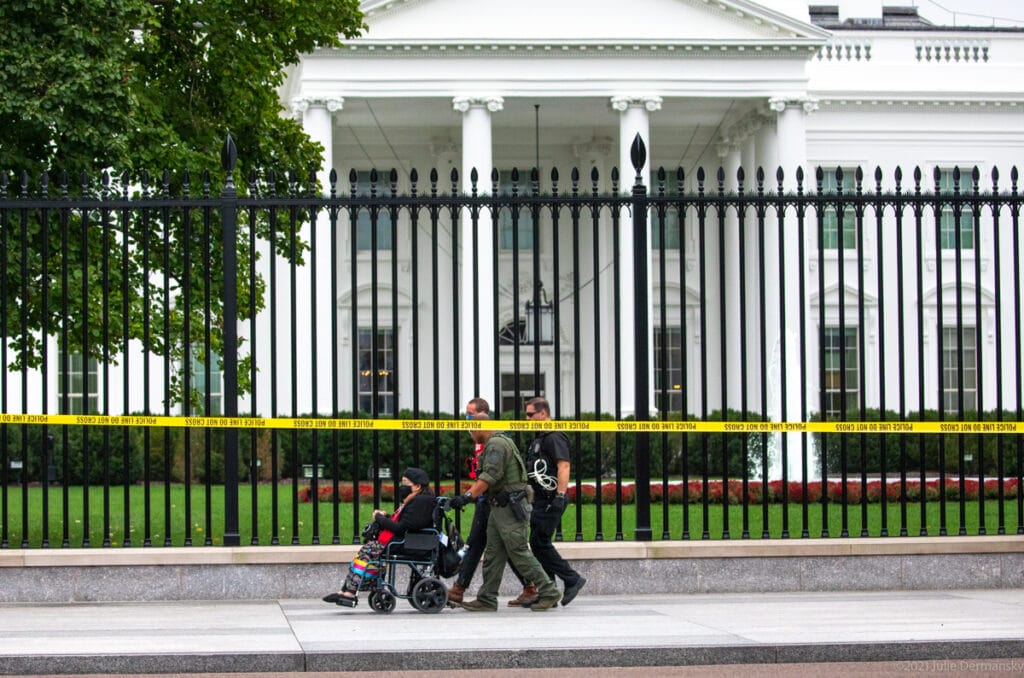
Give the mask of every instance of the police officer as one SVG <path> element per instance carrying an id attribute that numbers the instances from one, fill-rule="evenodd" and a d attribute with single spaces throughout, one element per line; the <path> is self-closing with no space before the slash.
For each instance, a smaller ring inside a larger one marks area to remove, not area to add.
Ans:
<path id="1" fill-rule="evenodd" d="M 570 476 L 571 463 L 568 438 L 560 431 L 540 432 L 529 448 L 526 460 L 528 479 L 535 493 L 531 515 L 529 544 L 532 552 L 552 581 L 562 578 L 565 588 L 561 605 L 568 605 L 584 586 L 587 580 L 568 564 L 553 545 L 552 540 L 566 507 L 566 491 Z M 546 399 L 538 397 L 528 401 L 525 408 L 526 417 L 531 421 L 550 421 L 550 405 Z"/>
<path id="2" fill-rule="evenodd" d="M 488 502 L 485 495 L 481 495 L 475 503 L 472 523 L 466 542 L 467 548 L 458 577 L 448 591 L 448 600 L 453 603 L 461 603 L 475 573 L 487 544 L 487 527 L 491 506 Z M 535 600 L 537 596 L 537 591 L 533 584 L 525 581 L 512 563 L 511 570 L 523 585 L 523 593 L 508 602 L 508 606 L 521 606 L 523 602 Z M 479 412 L 490 413 L 489 404 L 485 399 L 477 397 L 470 400 L 466 406 L 466 415 L 470 419 Z M 477 477 L 483 445 L 476 444 L 473 457 L 469 459 L 469 478 L 475 481 Z"/>
<path id="3" fill-rule="evenodd" d="M 483 582 L 475 600 L 462 602 L 460 606 L 471 611 L 496 611 L 498 593 L 506 562 L 511 561 L 523 576 L 536 585 L 539 594 L 530 609 L 537 611 L 547 610 L 557 605 L 562 596 L 529 549 L 527 542 L 527 523 L 531 507 L 527 497 L 527 481 L 524 463 L 513 441 L 506 436 L 491 430 L 475 430 L 470 433 L 476 443 L 484 444 L 476 481 L 466 494 L 452 498 L 452 506 L 457 508 L 475 501 L 482 494 L 492 506 L 487 528 L 487 545 L 484 554 Z M 473 416 L 474 421 L 490 420 L 490 415 L 481 412 Z"/>

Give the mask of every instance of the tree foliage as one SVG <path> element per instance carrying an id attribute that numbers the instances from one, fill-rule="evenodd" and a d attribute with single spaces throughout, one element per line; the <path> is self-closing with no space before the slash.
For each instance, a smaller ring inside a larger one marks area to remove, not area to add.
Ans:
<path id="1" fill-rule="evenodd" d="M 337 46 L 343 38 L 356 36 L 363 27 L 357 0 L 321 0 L 313 4 L 288 0 L 216 0 L 190 1 L 156 0 L 10 0 L 0 5 L 0 93 L 0 168 L 15 174 L 66 171 L 72 177 L 110 167 L 135 173 L 144 169 L 200 172 L 214 164 L 228 129 L 244 152 L 239 160 L 243 177 L 252 167 L 307 167 L 318 162 L 321 149 L 304 134 L 298 121 L 282 117 L 277 87 L 283 82 L 285 68 L 316 47 Z"/>
<path id="2" fill-rule="evenodd" d="M 250 187 L 244 179 L 272 168 L 298 168 L 302 177 L 321 164 L 322 148 L 305 134 L 299 122 L 283 115 L 278 91 L 287 67 L 318 47 L 334 46 L 364 29 L 358 1 L 234 0 L 8 0 L 0 4 L 0 179 L 11 186 L 3 192 L 101 199 L 109 195 L 140 198 L 176 194 L 191 183 L 193 193 L 219 191 L 225 178 L 218 167 L 221 147 L 229 130 L 241 150 L 235 179 L 242 194 Z M 207 233 L 197 216 L 187 229 L 184 210 L 139 209 L 127 218 L 117 210 L 38 211 L 8 212 L 3 227 L 4 334 L 15 348 L 14 368 L 40 365 L 44 336 L 55 336 L 72 351 L 102 357 L 104 348 L 114 357 L 125 349 L 123 337 L 142 342 L 148 351 L 181 361 L 187 348 L 203 342 L 206 323 L 214 328 L 207 350 L 217 352 L 223 319 L 217 290 L 221 289 L 219 224 L 214 213 Z M 255 252 L 244 229 L 239 230 L 239 318 L 263 307 L 264 282 L 244 275 Z M 303 245 L 280 233 L 273 245 L 278 254 L 301 261 Z M 270 227 L 263 216 L 249 225 L 260 239 L 270 239 Z M 186 251 L 194 262 L 187 271 L 183 264 Z M 192 322 L 187 338 L 184 332 L 184 318 Z M 286 181 L 283 171 L 277 175 L 282 190 Z"/>

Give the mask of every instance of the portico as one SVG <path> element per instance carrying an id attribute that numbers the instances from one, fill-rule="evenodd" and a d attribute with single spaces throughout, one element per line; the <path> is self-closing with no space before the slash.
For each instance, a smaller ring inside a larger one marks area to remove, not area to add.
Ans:
<path id="1" fill-rule="evenodd" d="M 321 50 L 304 58 L 283 93 L 342 178 L 349 169 L 399 169 L 398 191 L 404 190 L 413 167 L 422 179 L 434 167 L 440 172 L 439 190 L 450 190 L 449 174 L 459 170 L 459 190 L 469 194 L 471 169 L 478 171 L 477 193 L 491 194 L 491 169 L 500 171 L 499 191 L 511 190 L 508 176 L 513 167 L 520 170 L 519 192 L 532 191 L 528 170 L 539 167 L 541 192 L 552 190 L 551 168 L 560 171 L 560 190 L 569 190 L 569 170 L 579 167 L 582 191 L 591 191 L 590 171 L 597 168 L 599 192 L 612 190 L 611 168 L 619 169 L 618 190 L 628 194 L 634 182 L 628 147 L 638 133 L 649 147 L 644 182 L 661 166 L 673 177 L 680 166 L 693 187 L 698 166 L 712 174 L 722 162 L 717 149 L 731 143 L 734 170 L 741 161 L 750 177 L 757 165 L 803 164 L 807 147 L 802 117 L 808 115 L 806 63 L 825 41 L 828 33 L 782 13 L 746 2 L 723 2 L 712 6 L 675 0 L 643 0 L 624 20 L 620 7 L 599 2 L 583 15 L 538 2 L 517 3 L 518 11 L 504 18 L 493 7 L 483 14 L 455 0 L 405 3 L 365 2 L 369 31 L 339 50 Z M 501 247 L 495 257 L 491 237 L 477 237 L 473 255 L 472 223 L 464 214 L 459 222 L 457 268 L 442 273 L 459 293 L 461 309 L 476 298 L 478 318 L 491 318 L 496 306 L 498 324 L 459 322 L 467 331 L 446 340 L 459 344 L 459 397 L 502 393 L 501 374 L 514 371 L 512 351 L 494 354 L 495 331 L 520 319 L 538 281 L 550 295 L 572 296 L 572 275 L 579 275 L 581 307 L 606 309 L 579 341 L 592 362 L 595 338 L 613 336 L 610 310 L 617 297 L 621 318 L 632 318 L 632 272 L 625 256 L 616 291 L 611 269 L 612 240 L 609 227 L 595 244 L 592 233 L 580 233 L 582 249 L 596 252 L 576 270 L 568 259 L 555 263 L 547 234 L 538 243 L 540 280 L 533 280 L 531 248 L 519 248 L 519 277 L 509 279 L 512 251 Z M 539 366 L 529 351 L 520 356 L 520 367 L 542 375 L 539 391 L 553 388 L 554 346 L 542 346 Z M 681 280 L 679 270 L 694 276 L 699 272 L 678 262 L 693 253 L 693 242 L 668 251 L 671 289 L 697 288 L 697 280 Z M 573 378 L 571 322 L 561 324 L 562 377 Z M 558 27 L 539 28 L 529 17 L 554 10 L 571 12 Z M 597 403 L 584 394 L 582 403 L 561 398 L 564 411 L 613 408 L 612 402 Z M 623 379 L 618 404 L 626 414 L 633 411 L 632 379 Z M 596 392 L 613 393 L 614 373 L 583 365 L 603 382 Z M 619 347 L 623 365 L 632 366 L 633 342 L 624 336 Z M 632 250 L 630 229 L 620 219 L 619 246 L 624 253 Z M 492 216 L 483 213 L 476 225 L 478 235 L 491 234 Z M 496 275 L 500 293 L 497 299 L 473 291 L 490 290 Z M 398 246 L 398 265 L 414 254 Z M 662 281 L 652 278 L 653 300 Z M 600 348 L 612 350 L 607 338 Z"/>

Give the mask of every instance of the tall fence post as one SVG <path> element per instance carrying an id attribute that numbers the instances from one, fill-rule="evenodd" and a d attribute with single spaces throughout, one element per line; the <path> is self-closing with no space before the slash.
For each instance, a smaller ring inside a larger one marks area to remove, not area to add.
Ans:
<path id="1" fill-rule="evenodd" d="M 649 323 L 648 302 L 647 205 L 647 191 L 641 171 L 646 163 L 646 149 L 639 132 L 634 139 L 630 151 L 632 164 L 636 172 L 636 178 L 632 193 L 632 216 L 633 238 L 635 379 L 635 418 L 639 423 L 650 418 L 649 388 Z M 650 433 L 640 429 L 636 435 L 635 462 L 636 466 L 635 485 L 636 519 L 635 540 L 648 541 L 652 539 L 650 512 Z"/>
<path id="2" fill-rule="evenodd" d="M 222 151 L 222 167 L 225 172 L 226 180 L 221 196 L 223 267 L 223 378 L 224 417 L 233 418 L 238 417 L 237 358 L 237 234 L 237 192 L 232 178 L 237 159 L 237 149 L 229 133 Z M 229 426 L 225 431 L 224 448 L 224 546 L 240 546 L 238 498 L 238 429 Z"/>

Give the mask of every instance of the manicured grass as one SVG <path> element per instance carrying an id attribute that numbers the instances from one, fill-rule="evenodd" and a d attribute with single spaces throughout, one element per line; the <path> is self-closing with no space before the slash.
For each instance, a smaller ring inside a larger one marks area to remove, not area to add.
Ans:
<path id="1" fill-rule="evenodd" d="M 335 524 L 334 507 L 329 503 L 317 504 L 294 502 L 291 485 L 278 485 L 275 522 L 273 486 L 258 485 L 255 531 L 253 526 L 252 489 L 249 485 L 239 485 L 239 531 L 242 545 L 251 545 L 254 530 L 260 545 L 272 545 L 275 534 L 279 544 L 313 543 L 314 525 L 320 537 L 319 543 L 331 544 L 336 531 L 340 543 L 352 543 L 354 522 L 357 534 L 370 517 L 373 505 L 360 502 L 358 520 L 353 521 L 353 504 L 339 504 Z M 149 497 L 149 513 L 147 521 L 145 492 L 142 486 L 131 486 L 127 530 L 131 546 L 154 545 L 186 545 L 223 544 L 224 520 L 223 487 L 212 487 L 209 516 L 204 486 L 189 487 L 189 510 L 186 514 L 186 486 L 171 485 L 169 497 L 164 485 L 152 485 Z M 68 522 L 65 536 L 64 501 L 62 488 L 49 488 L 47 503 L 49 507 L 48 528 L 45 532 L 50 546 L 60 546 L 66 541 L 72 547 L 82 546 L 85 527 L 84 493 L 82 487 L 70 487 L 67 492 Z M 111 487 L 107 536 L 111 546 L 124 546 L 126 541 L 124 487 Z M 102 546 L 104 542 L 104 496 L 102 487 L 89 487 L 88 546 Z M 6 512 L 7 539 L 11 547 L 21 546 L 23 531 L 21 487 L 8 488 Z M 32 486 L 29 490 L 28 546 L 35 547 L 43 546 L 43 490 Z M 318 510 L 314 521 L 314 506 Z"/>
<path id="2" fill-rule="evenodd" d="M 706 531 L 709 539 L 723 539 L 724 511 L 722 505 L 709 505 L 706 525 L 701 505 L 687 505 L 688 527 L 684 536 L 684 505 L 668 505 L 668 532 L 663 538 L 665 523 L 662 504 L 651 504 L 651 534 L 653 539 L 702 539 Z M 787 537 L 799 539 L 804 531 L 802 506 L 794 504 L 786 509 L 780 504 L 768 504 L 767 538 L 783 537 L 783 515 L 788 514 Z M 615 540 L 620 531 L 624 540 L 632 540 L 635 532 L 635 506 L 623 506 L 621 529 L 616 522 L 615 506 L 602 506 L 600 531 L 602 540 Z M 578 532 L 584 541 L 595 541 L 598 531 L 596 506 L 583 506 L 581 519 L 582 527 L 578 527 L 574 508 L 570 506 L 563 517 L 563 540 L 575 540 Z M 729 539 L 742 539 L 745 533 L 742 506 L 732 505 L 728 507 Z M 761 505 L 750 505 L 746 530 L 751 539 L 763 538 L 764 523 Z M 925 525 L 928 536 L 941 535 L 940 506 L 938 502 L 931 502 L 926 505 Z M 822 506 L 816 504 L 808 506 L 807 537 L 822 538 Z M 843 537 L 842 506 L 832 503 L 828 508 L 828 537 Z M 873 537 L 882 535 L 882 513 L 880 504 L 868 504 L 867 521 L 867 535 Z M 1018 524 L 1016 499 L 1004 501 L 1004 526 L 1006 534 L 1016 534 Z M 861 506 L 848 507 L 846 527 L 848 536 L 861 537 L 862 525 Z M 957 535 L 960 529 L 959 504 L 952 502 L 946 506 L 945 535 Z M 978 535 L 978 501 L 966 501 L 965 506 L 965 534 Z M 919 536 L 921 527 L 920 504 L 907 504 L 907 536 Z M 998 501 L 985 500 L 985 529 L 987 534 L 996 534 L 998 529 Z M 887 536 L 899 536 L 901 527 L 900 506 L 890 504 L 887 508 Z"/>
<path id="3" fill-rule="evenodd" d="M 131 546 L 164 545 L 182 546 L 189 537 L 192 545 L 223 544 L 223 487 L 212 487 L 210 515 L 207 520 L 205 489 L 201 486 L 190 487 L 190 513 L 186 516 L 186 487 L 172 484 L 168 499 L 163 485 L 153 485 L 150 491 L 150 511 L 147 528 L 144 487 L 131 487 L 128 530 Z M 374 507 L 368 502 L 360 502 L 358 517 L 351 503 L 337 505 L 337 522 L 333 503 L 294 503 L 290 484 L 277 486 L 277 518 L 274 522 L 273 486 L 261 485 L 257 487 L 256 534 L 259 545 L 271 545 L 276 534 L 278 544 L 312 544 L 317 533 L 321 544 L 353 543 Z M 576 508 L 570 505 L 562 519 L 563 540 L 574 541 L 579 534 L 583 541 L 633 539 L 635 530 L 635 505 L 624 505 L 621 512 L 621 526 L 617 524 L 616 506 L 602 505 L 599 522 L 597 506 L 588 504 L 581 507 L 578 526 Z M 83 487 L 67 489 L 67 528 L 65 536 L 64 493 L 61 487 L 48 489 L 48 547 L 82 546 L 85 519 Z M 724 506 L 709 505 L 706 525 L 702 505 L 668 504 L 667 538 L 713 539 L 723 539 Z M 0 502 L 7 546 L 17 548 L 23 544 L 22 488 L 7 487 L 6 503 Z M 745 527 L 742 505 L 728 506 L 729 539 L 762 538 L 764 527 L 762 505 L 750 505 Z M 800 538 L 804 529 L 801 505 L 768 505 L 768 537 L 777 538 L 783 536 L 783 514 L 788 515 L 788 537 Z M 125 519 L 123 487 L 110 488 L 108 538 L 111 546 L 125 546 Z M 28 547 L 43 546 L 43 488 L 30 487 L 28 497 Z M 89 492 L 89 547 L 104 545 L 104 496 L 102 487 L 90 487 Z M 252 487 L 239 486 L 239 528 L 241 545 L 253 544 Z M 926 503 L 925 531 L 932 536 L 941 534 L 939 502 Z M 853 538 L 861 536 L 863 522 L 860 505 L 847 507 L 846 533 Z M 807 531 L 809 537 L 822 537 L 822 506 L 816 503 L 808 507 Z M 828 508 L 828 537 L 843 536 L 842 505 L 830 504 Z M 1018 525 L 1017 499 L 1004 501 L 1004 527 L 1007 534 L 1016 534 Z M 880 537 L 882 525 L 881 504 L 868 504 L 867 535 Z M 965 502 L 965 534 L 978 534 L 979 512 L 977 500 Z M 665 527 L 663 504 L 651 505 L 651 537 L 662 540 Z M 986 500 L 984 526 L 988 535 L 998 533 L 998 501 Z M 953 536 L 960 532 L 959 503 L 947 503 L 945 533 Z M 920 504 L 907 504 L 907 535 L 918 536 L 921 532 Z M 899 536 L 901 524 L 900 506 L 890 504 L 887 508 L 887 535 Z M 465 508 L 458 519 L 466 532 L 472 517 L 472 508 Z M 684 507 L 689 520 L 684 536 Z"/>

